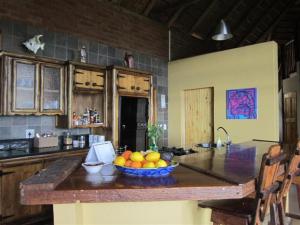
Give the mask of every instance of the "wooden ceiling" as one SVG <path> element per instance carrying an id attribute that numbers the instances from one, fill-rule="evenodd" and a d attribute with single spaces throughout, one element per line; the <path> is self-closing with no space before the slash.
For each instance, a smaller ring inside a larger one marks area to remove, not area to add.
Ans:
<path id="1" fill-rule="evenodd" d="M 237 47 L 261 42 L 269 40 L 274 40 L 281 44 L 288 42 L 296 38 L 300 16 L 300 0 L 104 0 L 119 6 L 131 11 L 150 18 L 167 26 L 174 33 L 181 36 L 182 43 L 186 42 L 186 44 L 178 44 L 178 38 L 174 45 L 186 49 L 191 49 L 190 53 L 185 52 L 174 58 L 179 58 L 197 54 L 201 54 L 217 50 L 233 48 Z M 211 40 L 211 36 L 221 19 L 223 18 L 230 27 L 234 37 L 228 41 L 218 42 Z M 190 48 L 184 46 L 188 44 Z"/>

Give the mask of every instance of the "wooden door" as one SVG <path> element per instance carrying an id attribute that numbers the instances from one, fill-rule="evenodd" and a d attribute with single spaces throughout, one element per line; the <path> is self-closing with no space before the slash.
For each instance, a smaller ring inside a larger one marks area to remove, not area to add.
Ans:
<path id="1" fill-rule="evenodd" d="M 42 163 L 36 163 L 34 164 L 26 165 L 7 168 L 2 169 L 2 197 L 1 201 L 2 209 L 2 218 L 4 222 L 12 221 L 24 217 L 38 214 L 42 212 L 42 206 L 29 206 L 21 205 L 20 200 L 20 190 L 19 188 L 20 182 L 35 174 L 42 169 Z"/>
<path id="2" fill-rule="evenodd" d="M 64 104 L 63 99 L 64 91 L 64 81 L 63 66 L 59 65 L 47 64 L 42 64 L 41 67 L 41 92 L 40 109 L 42 113 L 54 114 L 58 114 L 60 115 L 64 113 Z"/>
<path id="3" fill-rule="evenodd" d="M 298 137 L 297 128 L 297 93 L 295 92 L 284 93 L 284 142 L 292 144 L 296 144 L 297 142 Z"/>
<path id="4" fill-rule="evenodd" d="M 17 59 L 13 60 L 12 93 L 12 102 L 11 113 L 16 114 L 23 114 L 34 113 L 38 112 L 38 107 L 39 105 L 38 100 L 39 84 L 38 67 L 38 63 L 33 61 Z"/>
<path id="5" fill-rule="evenodd" d="M 91 84 L 90 83 L 90 71 L 81 69 L 77 69 L 75 70 L 74 85 L 75 89 L 89 89 Z"/>
<path id="6" fill-rule="evenodd" d="M 145 77 L 141 76 L 137 76 L 136 78 L 135 76 L 135 89 L 137 94 L 148 95 L 149 95 L 150 91 L 150 78 Z"/>
<path id="7" fill-rule="evenodd" d="M 184 117 L 185 125 L 184 130 L 185 130 L 184 134 L 185 138 L 185 148 L 194 148 L 197 143 L 207 143 L 213 141 L 213 88 L 201 88 L 197 89 L 184 90 Z"/>
<path id="8" fill-rule="evenodd" d="M 135 76 L 133 75 L 131 75 L 119 73 L 117 77 L 118 79 L 118 91 L 120 92 L 131 93 L 135 93 Z"/>
<path id="9" fill-rule="evenodd" d="M 90 71 L 90 75 L 91 89 L 96 90 L 103 90 L 104 88 L 104 73 L 102 72 L 94 71 Z"/>

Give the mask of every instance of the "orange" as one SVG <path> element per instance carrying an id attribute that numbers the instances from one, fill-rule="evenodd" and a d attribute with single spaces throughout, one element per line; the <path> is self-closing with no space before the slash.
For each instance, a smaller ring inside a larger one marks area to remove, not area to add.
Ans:
<path id="1" fill-rule="evenodd" d="M 149 161 L 146 160 L 144 160 L 141 162 L 142 164 L 143 165 Z"/>
<path id="2" fill-rule="evenodd" d="M 141 168 L 142 166 L 141 162 L 132 162 L 131 165 L 132 168 Z"/>
<path id="3" fill-rule="evenodd" d="M 129 159 L 131 154 L 132 154 L 132 151 L 128 150 L 125 150 L 127 151 L 123 152 L 122 156 L 127 160 Z"/>
<path id="4" fill-rule="evenodd" d="M 114 159 L 114 164 L 120 166 L 124 166 L 126 161 L 126 159 L 122 156 L 117 156 L 115 160 Z"/>
<path id="5" fill-rule="evenodd" d="M 124 166 L 129 167 L 131 167 L 132 161 L 131 160 L 127 160 L 124 165 Z"/>

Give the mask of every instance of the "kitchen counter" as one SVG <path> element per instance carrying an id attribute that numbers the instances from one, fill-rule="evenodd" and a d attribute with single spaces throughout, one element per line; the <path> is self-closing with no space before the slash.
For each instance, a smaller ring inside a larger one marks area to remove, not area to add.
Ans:
<path id="1" fill-rule="evenodd" d="M 122 209 L 131 216 L 133 211 L 143 207 L 150 207 L 149 212 L 160 213 L 162 204 L 169 208 L 180 207 L 179 214 L 186 214 L 182 220 L 182 224 L 200 224 L 194 219 L 202 213 L 198 211 L 198 200 L 227 199 L 242 198 L 255 191 L 255 179 L 258 173 L 262 156 L 273 143 L 265 142 L 247 142 L 220 149 L 199 149 L 199 153 L 177 157 L 180 164 L 168 177 L 153 178 L 128 177 L 116 171 L 106 176 L 99 174 L 88 174 L 80 165 L 80 160 L 75 158 L 63 159 L 57 161 L 41 173 L 23 182 L 21 186 L 21 203 L 30 205 L 39 204 L 54 204 L 55 225 L 62 224 L 96 224 L 97 218 L 106 217 L 108 211 L 116 211 L 121 203 Z M 135 224 L 134 213 L 133 219 L 129 215 L 123 223 L 116 217 L 104 220 L 100 224 Z M 171 223 L 176 224 L 176 213 L 170 213 Z M 70 213 L 75 219 L 66 219 L 66 213 Z M 155 219 L 150 219 L 151 223 L 155 225 Z M 159 218 L 164 219 L 165 215 L 160 215 Z M 92 220 L 87 215 L 92 216 Z"/>
<path id="2" fill-rule="evenodd" d="M 62 146 L 51 147 L 43 148 L 35 148 L 28 150 L 16 150 L 0 151 L 0 162 L 3 160 L 11 159 L 15 158 L 26 157 L 36 156 L 54 153 L 67 152 L 82 150 L 87 150 L 90 148 L 87 146 L 82 147 L 84 148 L 74 148 L 71 146 L 64 146 L 60 145 Z"/>

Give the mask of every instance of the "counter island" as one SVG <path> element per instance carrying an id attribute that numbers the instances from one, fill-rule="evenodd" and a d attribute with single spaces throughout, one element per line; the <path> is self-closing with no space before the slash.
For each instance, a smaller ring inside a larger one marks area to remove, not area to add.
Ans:
<path id="1" fill-rule="evenodd" d="M 205 200 L 242 198 L 255 191 L 255 179 L 258 174 L 262 156 L 273 143 L 256 141 L 232 145 L 228 148 L 214 149 L 199 149 L 198 153 L 177 157 L 180 164 L 168 177 L 152 178 L 129 177 L 114 171 L 110 174 L 88 174 L 80 165 L 81 159 L 76 157 L 58 160 L 41 172 L 25 181 L 21 185 L 21 202 L 28 205 L 43 204 L 53 204 L 55 225 L 63 225 L 67 224 L 78 225 L 113 224 L 209 224 L 210 218 L 209 210 L 198 208 L 198 200 Z"/>

